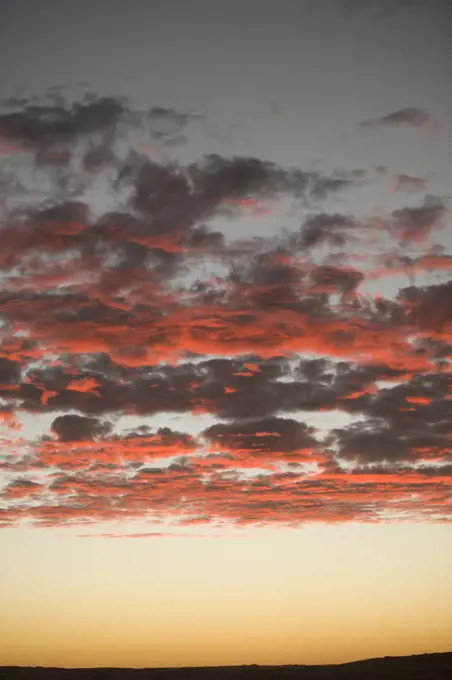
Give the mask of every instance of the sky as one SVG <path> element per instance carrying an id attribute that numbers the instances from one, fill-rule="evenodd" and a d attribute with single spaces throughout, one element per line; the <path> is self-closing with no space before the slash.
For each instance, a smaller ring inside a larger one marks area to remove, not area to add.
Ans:
<path id="1" fill-rule="evenodd" d="M 0 566 L 0 665 L 156 667 L 185 665 L 335 663 L 370 657 L 452 650 L 452 284 L 451 191 L 452 181 L 451 8 L 449 0 L 191 0 L 3 1 L 0 5 Z"/>

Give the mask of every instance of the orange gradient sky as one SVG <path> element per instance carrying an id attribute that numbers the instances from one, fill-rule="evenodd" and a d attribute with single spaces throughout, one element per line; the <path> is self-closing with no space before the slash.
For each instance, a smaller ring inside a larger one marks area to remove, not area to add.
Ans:
<path id="1" fill-rule="evenodd" d="M 84 666 L 155 666 L 232 664 L 331 663 L 369 657 L 441 651 L 450 647 L 452 616 L 450 529 L 443 525 L 399 524 L 377 525 L 353 524 L 339 526 L 311 525 L 299 530 L 224 531 L 219 537 L 121 538 L 77 538 L 77 532 L 36 531 L 6 532 L 0 573 L 3 584 L 8 584 L 2 595 L 0 658 L 1 664 Z"/>

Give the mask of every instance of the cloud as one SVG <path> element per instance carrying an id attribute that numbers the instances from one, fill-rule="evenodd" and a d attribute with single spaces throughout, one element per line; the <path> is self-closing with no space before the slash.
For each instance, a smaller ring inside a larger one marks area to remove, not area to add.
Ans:
<path id="1" fill-rule="evenodd" d="M 390 189 L 391 194 L 399 191 L 416 192 L 427 189 L 427 180 L 422 177 L 418 177 L 403 173 L 393 175 L 393 183 Z"/>
<path id="2" fill-rule="evenodd" d="M 20 382 L 21 375 L 20 364 L 17 362 L 0 356 L 0 384 L 6 384 L 9 386 L 14 385 Z"/>
<path id="3" fill-rule="evenodd" d="M 196 448 L 196 441 L 191 435 L 175 431 L 168 427 L 158 428 L 155 432 L 144 426 L 134 431 L 124 433 L 121 437 L 111 433 L 111 424 L 96 419 L 72 416 L 61 416 L 51 427 L 59 437 L 59 441 L 53 441 L 46 437 L 40 442 L 37 454 L 40 462 L 46 467 L 58 467 L 64 470 L 89 470 L 94 466 L 112 466 L 113 471 L 119 467 L 139 464 L 143 465 L 155 459 L 170 458 L 194 452 Z"/>
<path id="4" fill-rule="evenodd" d="M 441 222 L 446 213 L 446 207 L 442 199 L 431 195 L 427 195 L 422 205 L 417 207 L 399 209 L 394 211 L 392 215 L 392 223 L 395 233 L 402 239 L 408 241 L 424 241 L 430 235 L 432 231 L 441 227 Z"/>
<path id="5" fill-rule="evenodd" d="M 175 532 L 161 532 L 156 531 L 152 532 L 139 532 L 119 534 L 117 533 L 107 533 L 85 534 L 79 534 L 78 537 L 83 538 L 109 538 L 113 539 L 146 538 L 205 538 L 207 537 L 220 536 L 215 534 L 206 534 L 189 532 L 183 533 L 179 531 Z"/>
<path id="6" fill-rule="evenodd" d="M 451 320 L 451 256 L 435 242 L 448 217 L 448 203 L 432 194 L 416 205 L 404 205 L 402 191 L 393 196 L 397 206 L 386 215 L 358 217 L 349 210 L 332 212 L 326 201 L 361 185 L 368 174 L 360 170 L 319 173 L 308 168 L 286 167 L 259 158 L 210 154 L 187 163 L 154 154 L 146 147 L 189 135 L 197 116 L 157 106 L 141 113 L 131 110 L 123 99 L 92 97 L 72 105 L 14 101 L 14 111 L 0 114 L 1 137 L 8 150 L 0 175 L 7 190 L 1 220 L 0 436 L 2 444 L 0 467 L 6 478 L 0 503 L 0 524 L 48 526 L 148 518 L 167 520 L 179 526 L 220 523 L 293 525 L 313 521 L 376 521 L 399 510 L 413 518 L 450 520 Z M 275 232 L 258 238 L 244 238 L 240 222 L 252 212 L 254 219 L 272 220 L 271 208 L 288 199 L 300 211 L 299 228 L 292 231 L 274 219 Z M 407 274 L 410 285 L 389 296 L 368 293 L 368 283 Z M 397 174 L 398 188 L 426 189 L 419 178 Z M 90 188 L 98 180 L 104 193 L 105 210 L 97 205 Z M 417 278 L 427 273 L 443 277 L 431 285 L 421 285 Z M 29 435 L 30 416 L 40 425 L 40 436 Z"/>
<path id="7" fill-rule="evenodd" d="M 342 458 L 360 461 L 358 462 L 395 461 L 410 459 L 411 451 L 409 445 L 405 440 L 398 437 L 388 429 L 376 426 L 372 427 L 373 424 L 364 423 L 357 426 L 346 431 L 338 432 L 336 442 L 338 449 L 338 453 Z"/>
<path id="8" fill-rule="evenodd" d="M 213 449 L 229 452 L 235 455 L 260 459 L 266 457 L 284 460 L 288 458 L 302 456 L 311 452 L 316 443 L 312 434 L 312 430 L 303 423 L 290 419 L 269 417 L 257 420 L 245 421 L 241 423 L 222 423 L 212 426 L 203 432 L 203 436 L 213 445 Z"/>
<path id="9" fill-rule="evenodd" d="M 309 216 L 305 221 L 301 227 L 301 239 L 300 244 L 302 248 L 311 248 L 325 242 L 331 245 L 336 245 L 340 246 L 344 245 L 347 239 L 348 230 L 355 228 L 355 221 L 349 216 L 338 214 L 330 214 L 320 213 L 318 214 Z"/>
<path id="10" fill-rule="evenodd" d="M 81 136 L 100 132 L 104 134 L 108 133 L 118 122 L 125 109 L 119 99 L 105 97 L 75 104 L 71 107 L 52 105 L 40 105 L 28 103 L 17 111 L 0 114 L 0 137 L 8 141 L 38 149 L 43 148 L 48 148 L 63 142 L 74 141 Z M 21 105 L 21 101 L 15 103 Z"/>
<path id="11" fill-rule="evenodd" d="M 101 423 L 96 419 L 75 415 L 64 415 L 56 417 L 52 424 L 52 429 L 62 442 L 66 442 L 90 440 L 103 435 L 107 433 L 110 428 L 105 423 Z"/>
<path id="12" fill-rule="evenodd" d="M 448 328 L 452 322 L 452 281 L 431 286 L 417 287 L 412 286 L 401 290 L 399 295 L 409 310 L 410 318 L 414 324 L 422 330 L 438 331 L 439 335 L 444 329 L 446 337 Z"/>
<path id="13" fill-rule="evenodd" d="M 42 485 L 31 480 L 19 478 L 7 485 L 3 492 L 6 499 L 27 499 L 36 495 L 39 495 L 42 490 Z"/>
<path id="14" fill-rule="evenodd" d="M 95 528 L 97 523 L 120 518 L 124 520 L 149 517 L 171 523 L 173 527 L 224 522 L 231 522 L 239 526 L 257 524 L 280 524 L 293 527 L 303 522 L 379 521 L 380 515 L 392 506 L 395 516 L 411 516 L 423 521 L 434 520 L 445 514 L 450 506 L 450 491 L 452 480 L 449 467 L 414 469 L 397 463 L 392 467 L 362 465 L 346 472 L 333 466 L 320 473 L 307 475 L 299 471 L 271 472 L 254 477 L 244 478 L 232 470 L 210 468 L 210 475 L 206 478 L 206 469 L 194 465 L 173 465 L 159 472 L 139 473 L 131 478 L 100 469 L 96 471 L 76 470 L 53 475 L 53 482 L 49 488 L 33 486 L 33 503 L 26 497 L 16 498 L 8 516 L 0 510 L 2 521 L 16 522 L 21 519 L 31 520 L 35 526 L 54 526 L 72 524 Z"/>
<path id="15" fill-rule="evenodd" d="M 363 273 L 355 269 L 349 268 L 342 268 L 324 265 L 316 268 L 311 272 L 311 277 L 318 292 L 340 292 L 344 295 L 352 293 L 359 285 L 363 281 L 364 277 Z"/>
<path id="16" fill-rule="evenodd" d="M 149 124 L 155 135 L 170 139 L 176 139 L 192 119 L 204 118 L 198 114 L 190 114 L 179 112 L 172 108 L 160 107 L 153 106 L 148 113 Z"/>
<path id="17" fill-rule="evenodd" d="M 86 367 L 80 366 L 69 374 L 64 367 L 58 366 L 30 372 L 25 381 L 5 393 L 21 412 L 45 413 L 55 411 L 74 410 L 95 416 L 115 417 L 123 412 L 140 416 L 153 416 L 159 413 L 208 413 L 223 419 L 256 419 L 279 413 L 288 413 L 299 410 L 312 411 L 342 410 L 348 413 L 362 411 L 376 390 L 375 383 L 379 380 L 403 378 L 405 372 L 377 364 L 362 366 L 342 361 L 338 363 L 325 360 L 301 360 L 293 370 L 288 360 L 277 356 L 266 359 L 251 355 L 238 358 L 209 359 L 195 363 L 181 362 L 174 366 L 164 365 L 131 368 L 112 363 L 104 357 Z"/>
<path id="18" fill-rule="evenodd" d="M 373 119 L 365 120 L 360 124 L 365 127 L 388 126 L 397 126 L 426 127 L 432 125 L 434 120 L 432 114 L 426 110 L 415 107 L 406 107 Z"/>

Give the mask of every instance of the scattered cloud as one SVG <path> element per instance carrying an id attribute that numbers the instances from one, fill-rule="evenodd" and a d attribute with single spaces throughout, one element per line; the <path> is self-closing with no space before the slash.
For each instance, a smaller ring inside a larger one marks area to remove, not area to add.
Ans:
<path id="1" fill-rule="evenodd" d="M 379 521 L 386 516 L 450 520 L 452 313 L 450 255 L 435 242 L 447 227 L 449 208 L 445 199 L 428 194 L 414 206 L 404 203 L 405 191 L 426 191 L 425 179 L 405 174 L 394 175 L 396 207 L 386 214 L 359 216 L 330 210 L 329 199 L 359 190 L 367 173 L 340 169 L 331 174 L 280 165 L 258 158 L 211 154 L 185 164 L 151 152 L 154 144 L 182 144 L 200 116 L 160 107 L 136 113 L 120 98 L 98 98 L 93 95 L 73 104 L 14 100 L 0 116 L 0 137 L 6 160 L 0 166 L 0 180 L 8 189 L 1 216 L 0 436 L 2 440 L 0 525 L 29 522 L 40 527 L 74 523 L 88 527 L 107 520 L 158 518 L 182 526 L 230 522 L 238 525 L 280 523 L 291 526 L 310 521 Z M 250 211 L 257 220 L 289 197 L 300 210 L 299 228 L 291 231 L 276 223 L 273 235 L 244 240 L 240 222 Z M 418 109 L 403 109 L 368 123 L 419 126 L 431 122 L 430 114 Z M 366 285 L 404 274 L 410 283 L 393 295 L 369 295 Z M 108 204 L 104 211 L 95 206 L 88 187 L 99 180 Z M 438 282 L 415 280 L 427 273 L 444 277 Z M 30 436 L 31 416 L 42 430 Z M 220 230 L 217 217 L 229 216 Z"/>

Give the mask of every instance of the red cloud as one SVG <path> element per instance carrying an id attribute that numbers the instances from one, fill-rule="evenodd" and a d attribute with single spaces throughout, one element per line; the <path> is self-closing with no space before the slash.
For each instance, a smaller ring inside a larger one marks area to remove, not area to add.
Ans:
<path id="1" fill-rule="evenodd" d="M 440 279 L 435 285 L 415 285 L 414 275 L 452 272 L 452 257 L 432 241 L 446 221 L 447 205 L 443 199 L 431 195 L 413 206 L 402 204 L 385 217 L 375 219 L 323 212 L 317 205 L 331 194 L 358 186 L 367 175 L 364 171 L 339 171 L 330 176 L 296 168 L 284 168 L 257 158 L 209 156 L 190 165 L 167 164 L 135 152 L 125 162 L 116 156 L 115 131 L 130 118 L 124 104 L 111 98 L 55 109 L 51 117 L 37 106 L 0 116 L 1 150 L 27 149 L 37 169 L 53 167 L 82 190 L 92 172 L 103 173 L 113 195 L 125 184 L 130 192 L 130 206 L 95 217 L 84 202 L 61 199 L 61 183 L 50 187 L 46 203 L 8 212 L 2 219 L 0 365 L 0 417 L 6 433 L 0 465 L 8 474 L 0 514 L 1 526 L 29 520 L 41 526 L 73 522 L 84 525 L 110 519 L 154 517 L 171 518 L 183 524 L 214 522 L 295 524 L 310 521 L 379 521 L 385 514 L 434 521 L 451 519 L 450 484 L 452 320 L 451 284 Z M 302 201 L 309 211 L 295 231 L 249 240 L 212 230 L 213 220 L 224 211 L 238 220 L 243 210 L 258 218 L 283 196 Z M 113 424 L 122 415 L 165 417 L 169 414 L 210 414 L 216 421 L 197 436 L 161 427 L 113 434 Z M 171 144 L 183 134 L 189 117 L 170 109 L 156 108 L 144 115 L 146 125 Z M 13 438 L 26 417 L 54 413 L 47 435 L 32 443 Z M 389 297 L 367 295 L 366 280 L 406 274 L 412 284 Z M 403 108 L 368 124 L 422 126 L 431 120 L 429 112 Z M 84 153 L 82 170 L 73 170 L 70 161 L 81 140 L 91 142 L 101 132 L 106 141 Z M 424 190 L 425 180 L 399 173 L 396 188 Z M 324 423 L 327 437 L 305 423 L 316 413 L 325 414 Z M 330 426 L 338 411 L 351 423 L 332 430 Z M 12 196 L 15 184 L 1 174 Z"/>

